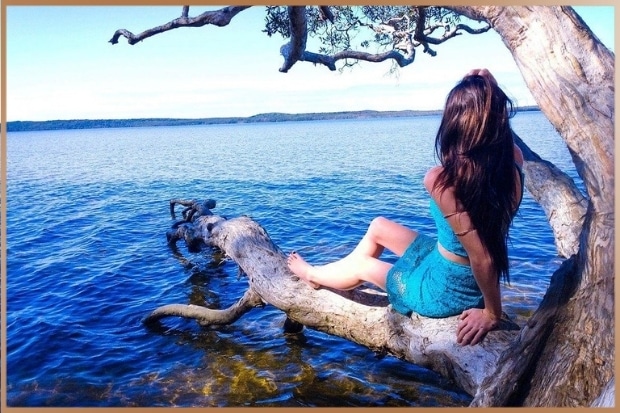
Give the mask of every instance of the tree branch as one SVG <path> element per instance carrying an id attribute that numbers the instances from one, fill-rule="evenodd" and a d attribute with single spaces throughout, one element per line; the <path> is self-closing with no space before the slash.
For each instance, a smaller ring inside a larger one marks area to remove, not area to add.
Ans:
<path id="1" fill-rule="evenodd" d="M 334 16 L 329 6 L 319 6 L 319 10 L 321 18 L 324 20 L 329 20 L 332 24 L 334 21 Z"/>
<path id="2" fill-rule="evenodd" d="M 424 48 L 424 52 L 428 53 L 432 56 L 436 56 L 436 52 L 429 47 L 429 44 L 437 45 L 442 43 L 461 34 L 461 31 L 465 31 L 471 34 L 481 34 L 490 30 L 491 26 L 488 24 L 483 27 L 475 29 L 465 24 L 455 24 L 451 30 L 449 24 L 438 23 L 426 29 L 426 7 L 417 7 L 418 11 L 418 16 L 414 36 L 414 40 L 420 43 Z M 429 35 L 440 27 L 444 27 L 445 31 L 441 37 L 430 37 Z"/>
<path id="3" fill-rule="evenodd" d="M 457 316 L 439 319 L 416 316 L 407 317 L 393 311 L 383 292 L 361 288 L 343 292 L 322 288 L 314 290 L 289 271 L 285 254 L 271 240 L 264 229 L 249 217 L 237 217 L 229 220 L 215 215 L 204 215 L 175 229 L 174 233 L 191 232 L 195 238 L 201 238 L 202 244 L 218 248 L 237 263 L 249 280 L 250 290 L 256 292 L 263 302 L 270 304 L 284 312 L 290 321 L 353 341 L 381 354 L 391 354 L 399 358 L 433 370 L 453 380 L 463 389 L 473 395 L 490 370 L 494 367 L 499 356 L 517 334 L 518 326 L 505 317 L 497 330 L 491 331 L 481 343 L 475 346 L 462 346 L 456 343 Z M 148 318 L 153 320 L 159 317 L 175 315 L 199 319 L 213 318 L 214 314 L 193 307 L 183 306 L 166 306 Z M 177 240 L 184 237 L 176 235 Z"/>
<path id="4" fill-rule="evenodd" d="M 353 59 L 366 61 L 376 63 L 391 59 L 395 60 L 400 67 L 404 67 L 412 63 L 415 58 L 415 49 L 410 48 L 405 56 L 396 50 L 393 50 L 382 53 L 372 54 L 364 52 L 352 51 L 344 51 L 334 54 L 334 60 L 349 59 Z"/>
<path id="5" fill-rule="evenodd" d="M 228 25 L 237 14 L 252 6 L 229 6 L 218 10 L 205 12 L 195 17 L 188 17 L 189 6 L 183 6 L 182 16 L 163 25 L 149 29 L 137 35 L 125 29 L 121 29 L 117 30 L 109 41 L 112 44 L 117 44 L 121 36 L 127 38 L 129 44 L 133 45 L 149 37 L 171 30 L 181 27 L 201 27 L 209 24 L 221 27 Z"/>
<path id="6" fill-rule="evenodd" d="M 409 22 L 409 16 L 405 15 L 397 18 L 392 18 L 386 22 L 383 22 L 377 25 L 360 23 L 361 25 L 369 28 L 379 34 L 389 34 L 394 41 L 394 50 L 400 50 L 404 52 L 404 57 L 399 62 L 397 54 L 386 57 L 393 58 L 402 67 L 413 62 L 414 52 L 415 48 L 419 46 L 424 46 L 422 51 L 436 57 L 436 52 L 430 48 L 429 44 L 438 45 L 443 43 L 450 39 L 462 34 L 461 31 L 465 31 L 471 34 L 481 34 L 490 30 L 491 26 L 487 24 L 485 27 L 475 29 L 465 24 L 459 24 L 451 26 L 447 23 L 437 22 L 427 27 L 427 22 L 426 7 L 415 7 L 418 11 L 415 27 L 410 30 L 402 30 L 398 29 L 397 25 L 405 20 Z M 430 34 L 441 28 L 444 28 L 444 34 L 439 37 L 431 37 Z M 378 56 L 372 59 L 364 58 L 359 59 L 373 62 L 379 62 L 387 59 Z"/>
<path id="7" fill-rule="evenodd" d="M 298 61 L 301 60 L 306 48 L 307 36 L 307 25 L 306 10 L 305 6 L 288 6 L 290 34 L 291 33 L 290 41 L 287 44 L 283 45 L 280 51 L 285 61 L 279 71 L 285 73 Z"/>
<path id="8" fill-rule="evenodd" d="M 461 30 L 465 31 L 471 34 L 481 34 L 486 32 L 490 30 L 491 26 L 487 25 L 487 26 L 475 29 L 467 25 L 463 24 L 457 24 L 450 31 L 450 25 L 446 24 L 442 24 L 446 30 L 446 31 L 441 37 L 437 38 L 431 37 L 426 34 L 423 36 L 424 42 L 436 45 L 444 42 L 461 34 Z"/>
<path id="9" fill-rule="evenodd" d="M 412 63 L 415 58 L 415 50 L 411 48 L 408 55 L 404 55 L 396 50 L 393 50 L 382 53 L 374 54 L 365 52 L 350 50 L 342 51 L 330 56 L 306 51 L 299 60 L 327 66 L 331 71 L 336 71 L 336 61 L 349 59 L 365 61 L 376 63 L 384 61 L 392 58 L 400 67 L 404 67 Z"/>
<path id="10" fill-rule="evenodd" d="M 203 306 L 174 304 L 162 306 L 156 309 L 145 318 L 143 322 L 146 324 L 151 324 L 157 322 L 163 318 L 175 316 L 194 319 L 201 325 L 205 326 L 210 325 L 224 325 L 231 324 L 253 308 L 264 305 L 264 303 L 258 294 L 250 287 L 241 299 L 231 306 L 224 310 L 209 309 Z"/>
<path id="11" fill-rule="evenodd" d="M 517 134 L 513 132 L 514 141 L 523 153 L 524 161 L 523 170 L 526 176 L 525 185 L 534 199 L 543 209 L 554 233 L 554 240 L 558 254 L 563 257 L 567 258 L 577 253 L 580 245 L 579 241 L 587 208 L 588 202 L 570 177 L 550 162 L 543 159 L 529 148 Z"/>
<path id="12" fill-rule="evenodd" d="M 175 212 L 175 206 L 178 204 L 182 205 L 186 207 L 183 211 L 182 214 L 184 221 L 190 222 L 199 216 L 212 214 L 211 209 L 214 209 L 216 206 L 216 201 L 212 199 L 208 199 L 202 202 L 195 200 L 171 199 L 170 202 L 170 213 L 172 219 L 176 219 Z"/>

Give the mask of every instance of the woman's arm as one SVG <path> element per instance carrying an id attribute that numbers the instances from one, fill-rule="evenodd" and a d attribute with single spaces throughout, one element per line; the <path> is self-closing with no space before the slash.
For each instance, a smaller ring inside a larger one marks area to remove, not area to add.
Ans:
<path id="1" fill-rule="evenodd" d="M 487 333 L 498 325 L 502 313 L 501 296 L 498 276 L 493 268 L 491 258 L 475 230 L 468 232 L 459 238 L 468 256 L 474 277 L 482 293 L 484 302 L 484 309 L 468 309 L 461 314 L 457 332 L 457 342 L 464 345 L 471 344 L 477 344 Z M 426 175 L 424 181 L 425 186 L 444 214 L 462 210 L 456 199 L 452 188 L 445 189 L 441 193 L 434 189 L 434 182 L 442 167 L 434 167 Z M 449 217 L 448 221 L 455 233 L 465 232 L 474 227 L 466 211 Z"/>
<path id="2" fill-rule="evenodd" d="M 497 327 L 501 318 L 502 310 L 500 286 L 498 280 L 498 276 L 493 268 L 492 263 L 487 251 L 482 245 L 477 235 L 476 231 L 472 231 L 461 237 L 461 242 L 468 254 L 474 277 L 482 293 L 484 302 L 484 309 L 473 309 L 465 310 L 459 317 L 460 321 L 457 330 L 457 343 L 465 345 L 470 344 L 474 345 L 481 341 L 487 332 Z"/>

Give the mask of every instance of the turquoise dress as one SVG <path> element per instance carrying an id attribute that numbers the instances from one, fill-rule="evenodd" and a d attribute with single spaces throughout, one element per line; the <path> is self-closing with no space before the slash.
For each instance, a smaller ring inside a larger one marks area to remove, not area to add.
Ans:
<path id="1" fill-rule="evenodd" d="M 465 310 L 471 308 L 483 308 L 484 304 L 482 294 L 474 277 L 470 266 L 456 263 L 445 258 L 439 251 L 437 245 L 437 240 L 427 235 L 420 233 L 388 272 L 386 280 L 386 289 L 390 302 L 395 310 L 407 316 L 414 312 L 423 316 L 441 318 L 460 314 Z M 442 214 L 435 202 L 431 199 L 430 210 L 438 229 L 438 237 L 442 245 L 449 251 L 459 255 L 466 256 L 465 250 Z"/>
<path id="2" fill-rule="evenodd" d="M 457 315 L 470 308 L 484 308 L 483 298 L 470 266 L 453 262 L 442 256 L 437 247 L 437 241 L 447 250 L 455 254 L 466 257 L 466 251 L 432 197 L 430 203 L 430 212 L 436 224 L 438 240 L 420 233 L 388 272 L 386 280 L 386 291 L 393 308 L 402 314 L 409 315 L 413 312 L 428 317 L 442 318 Z M 521 176 L 521 190 L 523 195 L 523 186 L 524 176 L 521 169 L 517 166 Z"/>

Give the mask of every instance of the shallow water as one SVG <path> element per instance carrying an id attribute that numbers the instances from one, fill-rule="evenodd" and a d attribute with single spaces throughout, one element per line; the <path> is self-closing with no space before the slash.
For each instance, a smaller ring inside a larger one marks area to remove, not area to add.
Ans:
<path id="1" fill-rule="evenodd" d="M 237 276 L 236 266 L 208 252 L 175 254 L 167 245 L 165 234 L 171 223 L 169 199 L 217 199 L 215 212 L 226 216 L 249 215 L 264 227 L 276 244 L 286 251 L 294 249 L 316 263 L 338 258 L 353 247 L 371 219 L 379 214 L 432 234 L 433 229 L 421 180 L 427 168 L 435 163 L 432 148 L 439 116 L 398 119 L 301 122 L 180 127 L 132 128 L 9 133 L 7 139 L 7 405 L 17 406 L 465 406 L 471 397 L 434 373 L 391 357 L 380 358 L 361 346 L 307 328 L 300 336 L 286 336 L 282 329 L 284 314 L 271 306 L 251 311 L 232 325 L 217 329 L 201 328 L 189 320 L 166 320 L 164 329 L 148 329 L 141 320 L 160 304 L 192 303 L 221 309 L 235 302 L 245 292 L 247 281 Z M 513 226 L 511 247 L 512 285 L 503 289 L 504 310 L 521 325 L 541 301 L 551 274 L 561 261 L 555 254 L 552 234 L 540 207 L 527 194 Z M 573 174 L 570 158 L 558 135 L 539 112 L 524 112 L 512 119 L 515 130 L 536 152 Z"/>

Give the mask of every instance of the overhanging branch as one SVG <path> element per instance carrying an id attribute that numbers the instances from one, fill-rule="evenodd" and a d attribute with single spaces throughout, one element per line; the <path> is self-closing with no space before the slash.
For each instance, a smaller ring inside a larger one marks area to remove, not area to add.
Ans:
<path id="1" fill-rule="evenodd" d="M 482 34 L 490 30 L 491 26 L 488 24 L 480 28 L 473 28 L 465 24 L 458 24 L 451 26 L 450 24 L 438 22 L 431 26 L 426 27 L 426 7 L 417 7 L 418 11 L 418 14 L 416 26 L 413 39 L 424 47 L 424 52 L 433 56 L 437 55 L 435 51 L 429 47 L 429 44 L 437 45 L 442 43 L 461 34 L 461 30 L 472 34 Z M 443 35 L 439 37 L 431 37 L 430 34 L 441 27 L 443 27 L 445 31 Z"/>
<path id="2" fill-rule="evenodd" d="M 415 51 L 412 47 L 407 55 L 402 54 L 396 50 L 392 50 L 382 53 L 376 54 L 351 50 L 342 51 L 330 56 L 306 51 L 299 60 L 327 66 L 331 71 L 336 71 L 336 61 L 349 59 L 376 63 L 384 61 L 392 58 L 400 67 L 404 67 L 412 63 L 415 58 Z"/>
<path id="3" fill-rule="evenodd" d="M 279 71 L 286 73 L 297 61 L 301 60 L 306 48 L 307 36 L 307 22 L 305 6 L 288 6 L 289 24 L 291 36 L 289 43 L 282 46 L 281 53 L 284 58 L 284 62 Z"/>
<path id="4" fill-rule="evenodd" d="M 171 21 L 166 24 L 146 30 L 137 35 L 125 29 L 121 29 L 117 30 L 109 41 L 112 44 L 117 44 L 121 36 L 127 38 L 129 44 L 133 45 L 149 37 L 168 31 L 182 27 L 201 27 L 207 25 L 214 25 L 220 27 L 228 25 L 237 14 L 252 6 L 230 6 L 217 10 L 205 12 L 195 17 L 188 17 L 189 10 L 189 6 L 184 6 L 180 17 Z"/>

